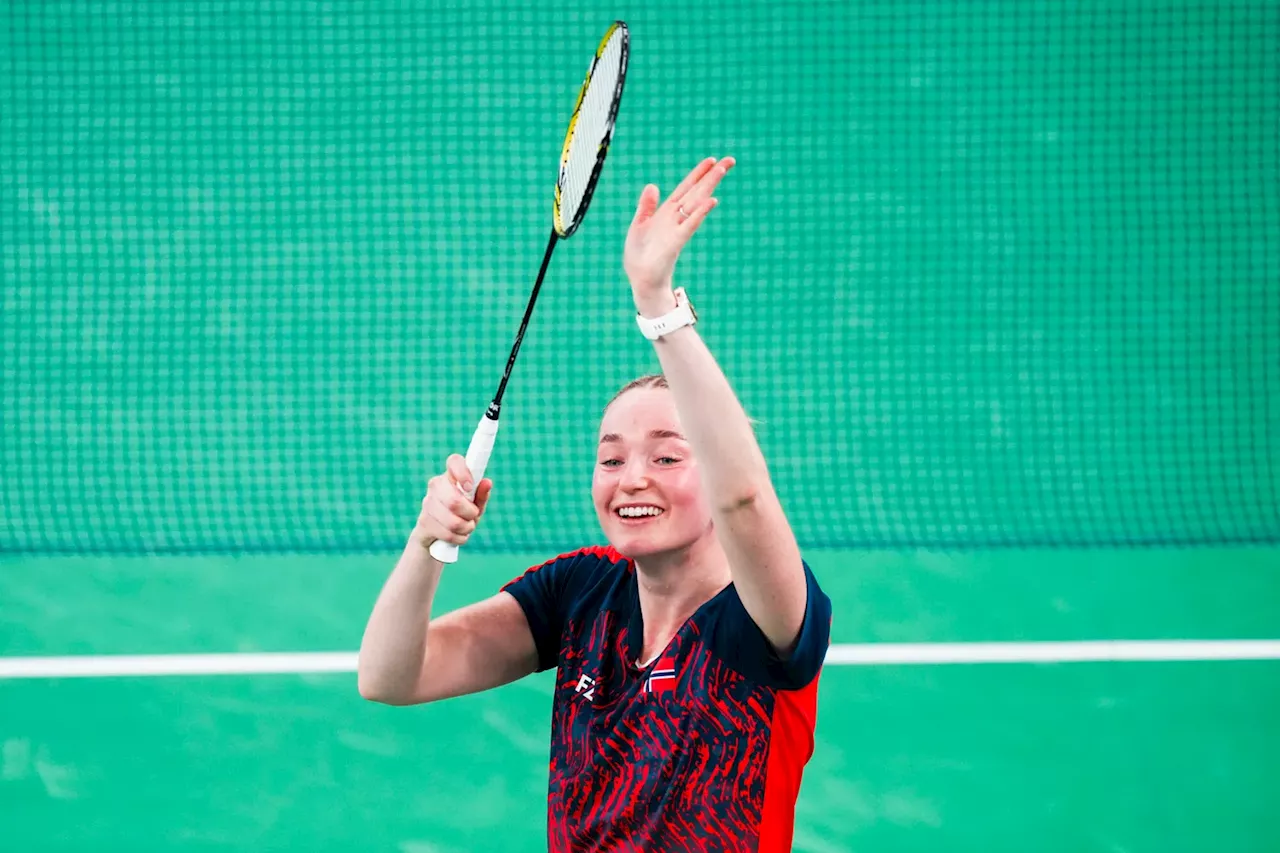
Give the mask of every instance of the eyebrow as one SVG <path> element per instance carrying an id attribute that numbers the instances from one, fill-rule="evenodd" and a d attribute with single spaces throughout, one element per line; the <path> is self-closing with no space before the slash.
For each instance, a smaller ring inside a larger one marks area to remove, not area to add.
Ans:
<path id="1" fill-rule="evenodd" d="M 667 439 L 672 438 L 684 441 L 686 440 L 682 434 L 676 431 L 667 429 L 655 429 L 649 431 L 648 436 L 651 439 Z M 622 442 L 621 435 L 614 433 L 610 433 L 602 436 L 600 440 L 601 444 L 613 442 Z"/>

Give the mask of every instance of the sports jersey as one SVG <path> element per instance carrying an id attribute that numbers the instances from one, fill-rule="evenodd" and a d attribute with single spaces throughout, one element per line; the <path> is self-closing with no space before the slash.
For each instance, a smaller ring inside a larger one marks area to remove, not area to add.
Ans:
<path id="1" fill-rule="evenodd" d="M 702 605 L 648 667 L 636 663 L 642 653 L 643 629 L 635 564 L 610 547 L 592 547 L 563 555 L 531 569 L 504 587 L 523 607 L 538 649 L 538 671 L 558 669 L 553 703 L 548 800 L 549 853 L 624 851 L 755 851 L 769 853 L 790 850 L 796 801 L 803 767 L 812 754 L 818 677 L 829 643 L 831 605 L 806 563 L 807 608 L 795 650 L 781 659 L 746 611 L 732 583 Z"/>

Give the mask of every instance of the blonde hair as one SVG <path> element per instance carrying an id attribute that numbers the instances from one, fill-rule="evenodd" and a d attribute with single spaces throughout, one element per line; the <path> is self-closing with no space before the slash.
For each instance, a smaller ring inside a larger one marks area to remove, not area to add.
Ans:
<path id="1" fill-rule="evenodd" d="M 660 373 L 644 375 L 632 380 L 620 388 L 613 396 L 605 406 L 605 411 L 618 399 L 629 391 L 636 389 L 658 388 L 669 389 L 669 385 L 664 375 Z M 748 421 L 754 429 L 760 422 L 748 414 Z"/>
<path id="2" fill-rule="evenodd" d="M 635 389 L 652 388 L 662 388 L 669 389 L 669 385 L 663 373 L 645 375 L 632 380 L 620 388 L 613 396 L 606 405 L 605 410 L 627 392 Z"/>

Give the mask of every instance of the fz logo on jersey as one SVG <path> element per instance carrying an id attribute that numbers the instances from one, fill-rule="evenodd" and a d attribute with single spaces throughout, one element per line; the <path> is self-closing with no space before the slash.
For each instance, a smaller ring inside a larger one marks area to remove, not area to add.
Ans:
<path id="1" fill-rule="evenodd" d="M 594 690 L 597 680 L 583 673 L 579 678 L 575 689 L 575 693 L 584 695 L 589 702 L 594 702 L 595 696 Z"/>

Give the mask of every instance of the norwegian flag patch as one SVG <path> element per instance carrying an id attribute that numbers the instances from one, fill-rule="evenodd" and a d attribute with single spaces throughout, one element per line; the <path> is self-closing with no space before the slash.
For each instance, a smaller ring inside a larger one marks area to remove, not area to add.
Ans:
<path id="1" fill-rule="evenodd" d="M 645 683 L 645 694 L 653 694 L 673 692 L 676 686 L 678 676 L 674 653 L 664 653 L 655 664 L 648 676 Z"/>

